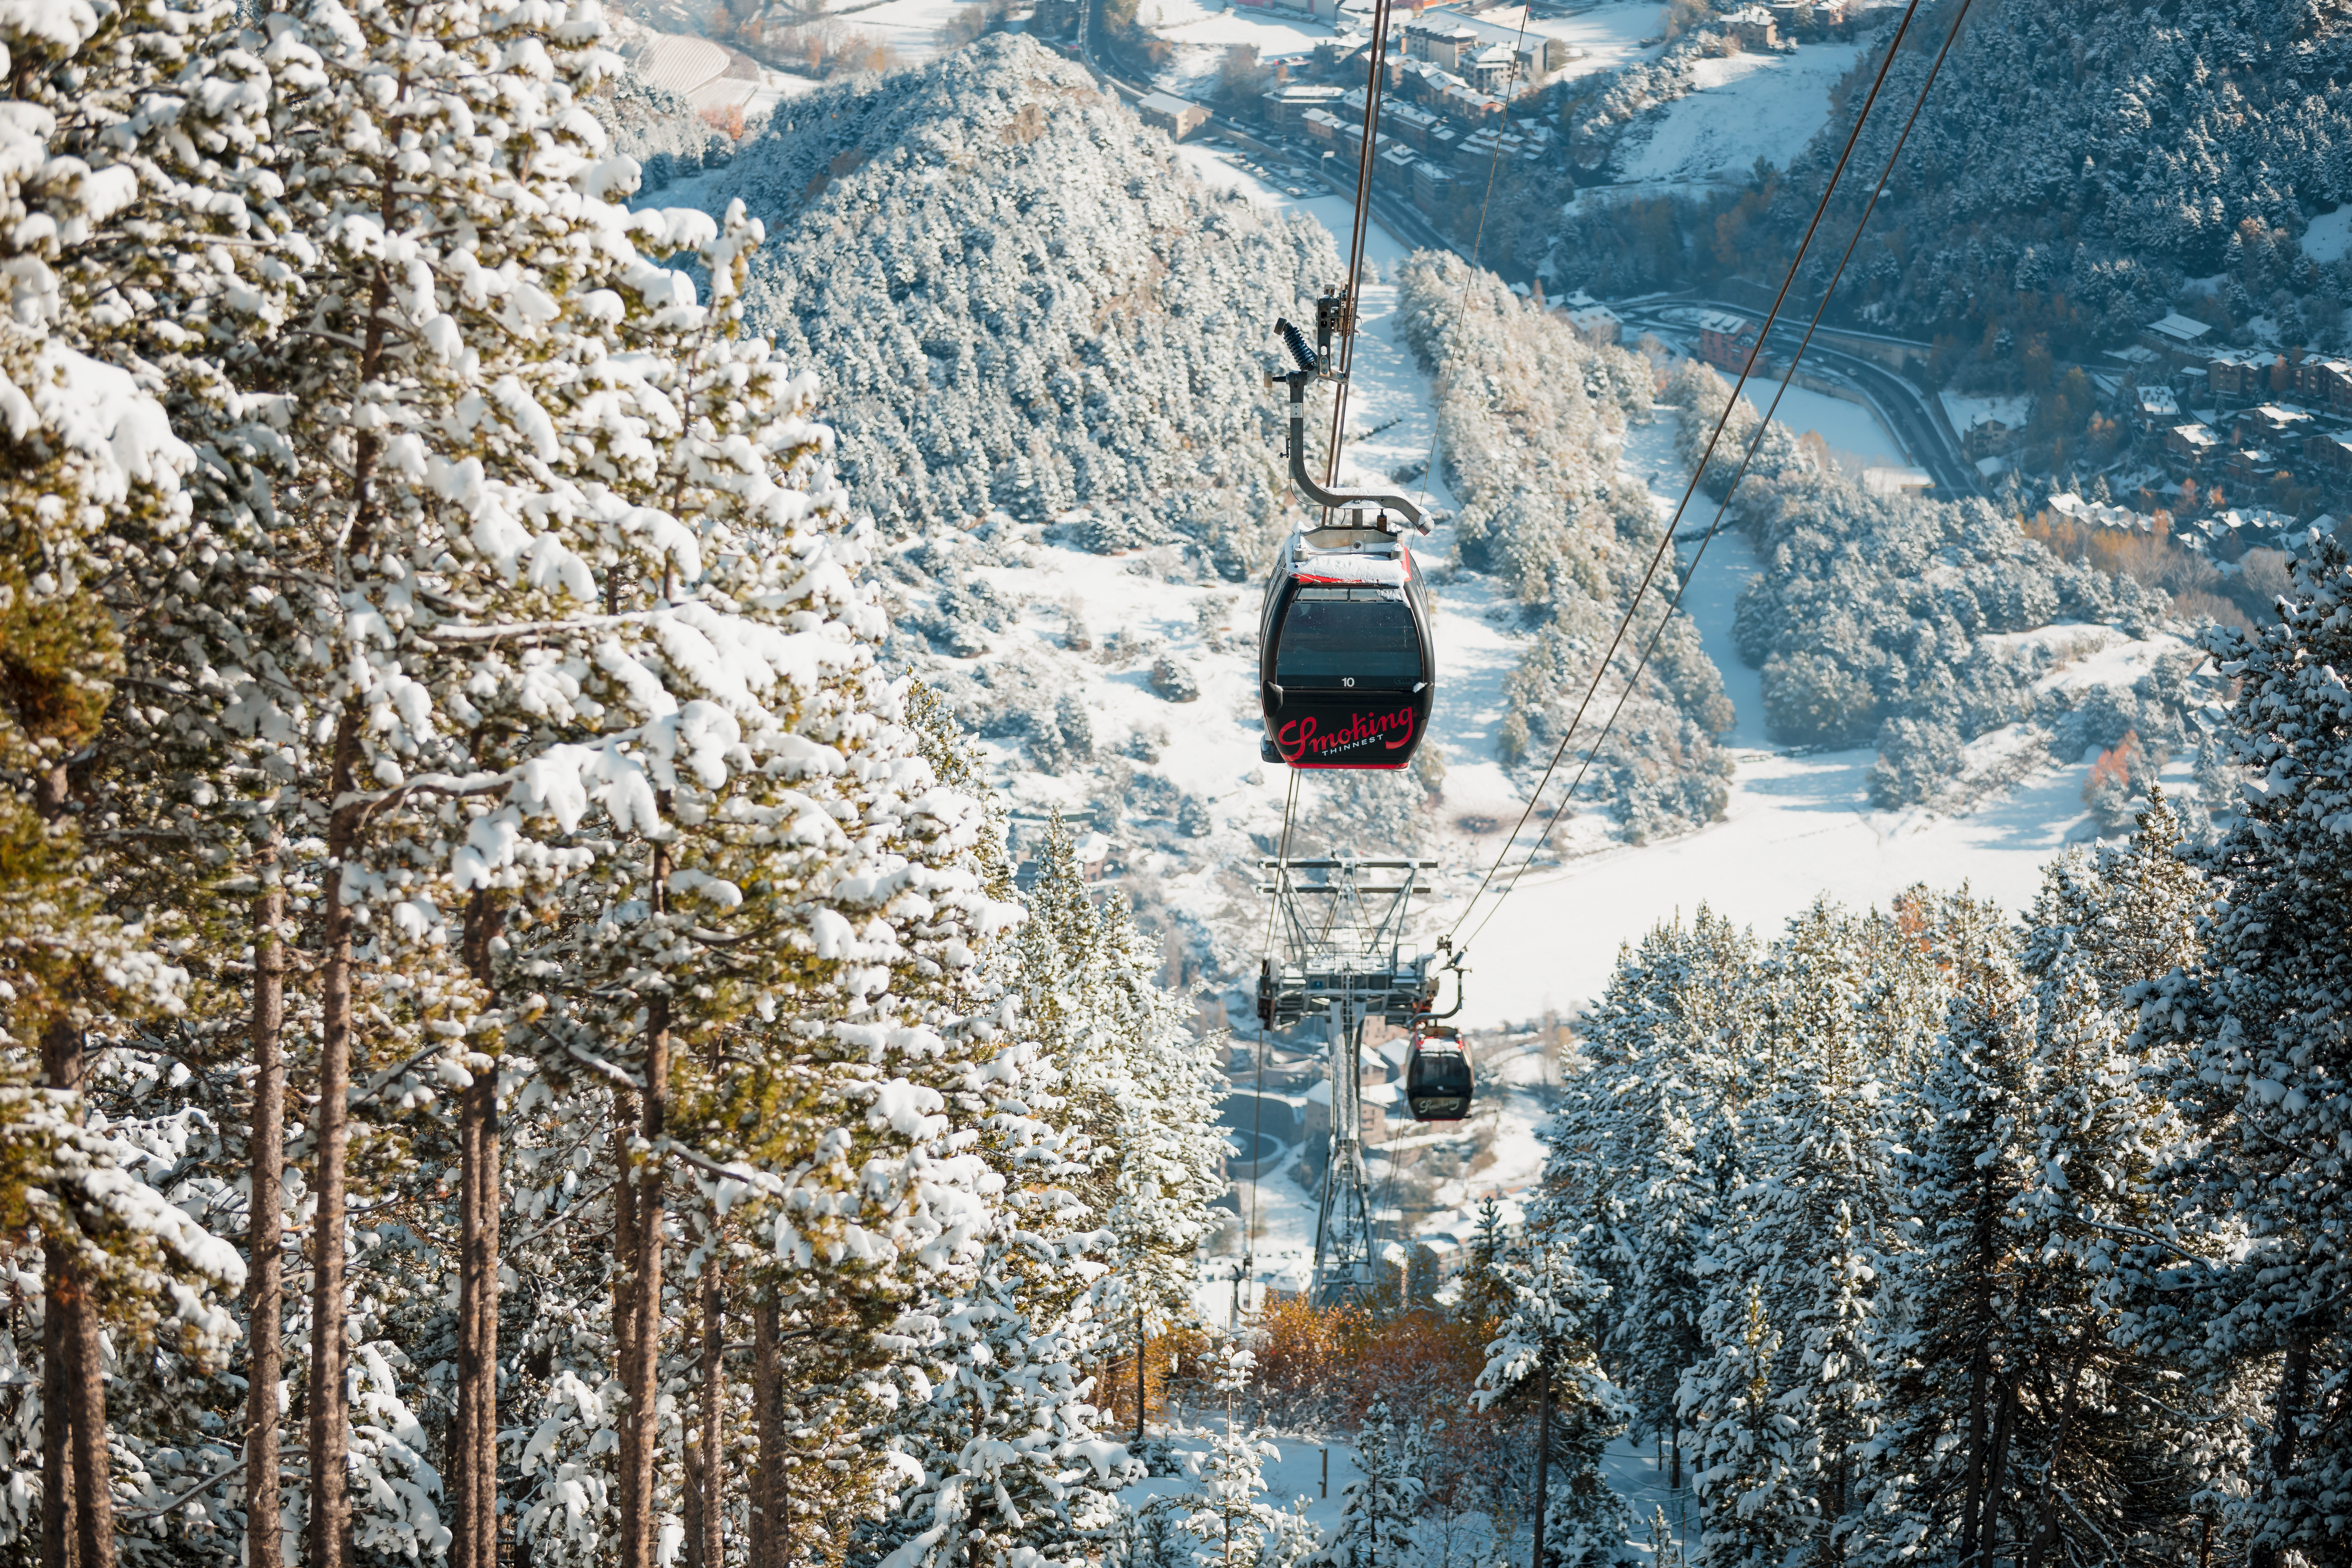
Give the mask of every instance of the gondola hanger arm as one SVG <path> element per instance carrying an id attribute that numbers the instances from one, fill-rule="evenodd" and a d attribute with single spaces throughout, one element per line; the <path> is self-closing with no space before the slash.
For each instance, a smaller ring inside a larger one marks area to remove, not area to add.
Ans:
<path id="1" fill-rule="evenodd" d="M 1432 530 L 1423 510 L 1408 497 L 1395 493 L 1330 489 L 1316 481 L 1306 466 L 1304 392 L 1309 384 L 1319 379 L 1337 379 L 1326 369 L 1327 360 L 1311 348 L 1299 330 L 1286 319 L 1277 321 L 1276 330 L 1297 367 L 1286 372 L 1277 368 L 1266 372 L 1269 383 L 1286 384 L 1289 394 L 1287 451 L 1290 475 L 1302 493 L 1318 505 L 1332 509 L 1368 506 L 1403 516 L 1424 536 Z"/>

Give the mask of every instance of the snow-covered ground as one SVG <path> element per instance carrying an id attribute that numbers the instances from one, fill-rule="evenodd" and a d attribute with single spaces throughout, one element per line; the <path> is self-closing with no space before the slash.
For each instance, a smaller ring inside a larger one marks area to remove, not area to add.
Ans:
<path id="1" fill-rule="evenodd" d="M 1769 405 L 1777 394 L 1780 400 L 1773 417 L 1795 431 L 1818 433 L 1841 462 L 1857 458 L 1871 465 L 1909 466 L 1915 459 L 1870 406 L 1801 386 L 1789 386 L 1782 392 L 1775 382 L 1758 388 L 1751 398 L 1760 408 Z"/>
<path id="2" fill-rule="evenodd" d="M 1524 20 L 1528 31 L 1563 40 L 1580 52 L 1553 80 L 1565 80 L 1655 58 L 1663 49 L 1664 8 L 1647 0 L 1616 0 L 1563 16 L 1539 15 Z M 1481 20 L 1517 28 L 1523 21 L 1523 7 L 1508 6 L 1480 12 Z"/>
<path id="3" fill-rule="evenodd" d="M 1155 85 L 1181 96 L 1200 97 L 1213 86 L 1228 50 L 1236 44 L 1255 47 L 1262 63 L 1301 58 L 1335 35 L 1331 26 L 1272 11 L 1222 4 L 1218 0 L 1139 0 L 1139 20 L 1173 47 L 1171 58 L 1155 74 Z"/>
<path id="4" fill-rule="evenodd" d="M 1277 1453 L 1262 1466 L 1267 1489 L 1263 1500 L 1286 1511 L 1300 1502 L 1307 1519 L 1328 1535 L 1339 1527 L 1346 1487 L 1361 1478 L 1355 1454 L 1345 1440 L 1277 1435 L 1272 1439 Z M 1653 1449 L 1621 1437 L 1602 1452 L 1601 1475 L 1626 1502 L 1632 1520 L 1631 1545 L 1644 1552 L 1653 1550 L 1653 1510 L 1664 1513 L 1667 1537 L 1681 1545 L 1697 1543 L 1697 1512 L 1688 1454 L 1685 1456 L 1684 1487 L 1675 1489 Z M 1425 1518 L 1412 1526 L 1423 1561 L 1511 1562 L 1521 1559 L 1508 1550 L 1496 1551 L 1486 1519 L 1474 1516 L 1449 1521 Z M 1221 1412 L 1186 1413 L 1186 1424 L 1194 1434 L 1176 1438 L 1170 1446 L 1178 1458 L 1205 1458 L 1211 1434 L 1223 1429 Z M 1129 1506 L 1196 1489 L 1199 1482 L 1186 1476 L 1161 1476 L 1136 1484 L 1120 1494 Z M 1527 1545 L 1523 1527 L 1515 1543 L 1523 1553 Z M 1437 1537 L 1450 1528 L 1453 1539 L 1441 1542 Z"/>
<path id="5" fill-rule="evenodd" d="M 1859 60 L 1864 45 L 1840 42 L 1802 45 L 1793 54 L 1747 53 L 1699 61 L 1694 68 L 1697 89 L 1644 117 L 1628 131 L 1616 153 L 1619 179 L 1642 185 L 1738 183 L 1748 179 L 1759 157 L 1785 169 L 1828 120 L 1830 90 Z"/>
<path id="6" fill-rule="evenodd" d="M 2301 249 L 2315 261 L 2325 262 L 2341 259 L 2352 250 L 2352 206 L 2339 206 L 2334 212 L 2312 218 L 2301 241 Z"/>
<path id="7" fill-rule="evenodd" d="M 923 64 L 953 47 L 946 34 L 950 21 L 961 12 L 978 4 L 980 0 L 880 0 L 879 4 L 846 5 L 829 12 L 826 16 L 842 35 L 859 34 L 889 48 L 892 65 Z"/>

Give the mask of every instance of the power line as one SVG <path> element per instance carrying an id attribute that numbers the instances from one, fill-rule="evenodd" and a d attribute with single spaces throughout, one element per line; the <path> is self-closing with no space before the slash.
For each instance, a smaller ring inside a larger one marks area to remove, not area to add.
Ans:
<path id="1" fill-rule="evenodd" d="M 1921 0 L 1907 0 L 1906 10 L 1873 81 L 1872 86 L 1808 225 L 1805 234 L 1745 361 L 1724 409 L 1709 435 L 1706 447 L 1644 571 L 1636 592 L 1621 618 L 1569 725 L 1520 816 L 1448 936 L 1457 936 L 1495 879 L 1542 796 L 1542 792 L 1558 767 L 1608 671 L 1609 664 L 1630 629 L 1702 477 L 1706 473 L 1733 409 L 1738 406 L 1739 393 L 1749 378 L 1822 222 L 1918 8 Z M 1496 907 L 1524 872 L 1525 862 L 1496 900 Z M 1558 819 L 1557 810 L 1537 843 L 1540 846 Z M 1477 928 L 1481 931 L 1492 915 L 1491 910 Z M 1586 768 L 1598 747 L 1587 753 Z"/>
<path id="2" fill-rule="evenodd" d="M 1891 149 L 1879 179 L 1874 182 L 1847 244 L 1769 406 L 1760 416 L 1738 464 L 1693 556 L 1688 569 L 1680 574 L 1678 583 L 1662 617 L 1643 647 L 1634 671 L 1613 705 L 1601 735 L 1589 749 L 1573 781 L 1562 799 L 1560 811 L 1564 811 L 1601 748 L 1613 730 L 1614 724 L 1643 672 L 1658 641 L 1693 581 L 1706 547 L 1718 531 L 1731 500 L 1762 442 L 1779 405 L 1817 331 L 1869 220 L 1923 108 L 1924 104 L 1967 17 L 1972 0 L 1961 0 L 1952 24 L 1941 44 L 1903 128 Z M 1472 942 L 1480 934 L 1542 847 L 1560 814 L 1556 811 L 1503 890 L 1472 932 Z M 1759 349 L 1764 339 L 1759 332 Z M 1704 473 L 1704 461 L 1698 472 Z"/>

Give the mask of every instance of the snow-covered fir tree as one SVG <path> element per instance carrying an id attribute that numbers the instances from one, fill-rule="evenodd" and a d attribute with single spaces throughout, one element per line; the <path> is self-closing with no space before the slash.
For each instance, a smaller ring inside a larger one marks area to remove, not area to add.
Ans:
<path id="1" fill-rule="evenodd" d="M 1394 1568 L 1411 1561 L 1416 1548 L 1410 1526 L 1417 1514 L 1423 1481 L 1408 1468 L 1402 1435 L 1385 1400 L 1376 1396 L 1366 1412 L 1353 1447 L 1360 1476 L 1344 1489 L 1337 1525 L 1315 1562 L 1322 1568 L 1378 1568 L 1384 1563 Z"/>
<path id="2" fill-rule="evenodd" d="M 1483 1409 L 1514 1406 L 1537 1447 L 1544 1482 L 1541 1523 L 1544 1563 L 1576 1568 L 1615 1563 L 1623 1556 L 1629 1524 L 1624 1504 L 1605 1484 L 1599 1470 L 1601 1450 L 1626 1429 L 1628 1414 L 1624 1397 L 1603 1373 L 1594 1352 L 1595 1322 L 1609 1289 L 1580 1267 L 1571 1249 L 1538 1237 L 1532 1250 L 1501 1263 L 1496 1272 L 1507 1304 L 1479 1375 L 1473 1401 Z"/>

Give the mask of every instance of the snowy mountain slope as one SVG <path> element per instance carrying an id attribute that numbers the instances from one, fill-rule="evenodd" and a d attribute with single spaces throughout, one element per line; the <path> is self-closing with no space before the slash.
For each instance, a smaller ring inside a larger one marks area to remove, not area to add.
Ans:
<path id="1" fill-rule="evenodd" d="M 1800 47 L 1790 54 L 1756 52 L 1697 60 L 1691 68 L 1691 92 L 1641 116 L 1618 141 L 1614 168 L 1622 181 L 1643 185 L 1736 183 L 1748 181 L 1759 158 L 1783 168 L 1801 153 L 1830 117 L 1830 92 L 1864 53 L 1863 45 L 1825 42 Z"/>
<path id="2" fill-rule="evenodd" d="M 2167 308 L 2181 279 L 2235 268 L 2243 225 L 2254 219 L 2257 249 L 2268 251 L 2267 229 L 2299 235 L 2313 214 L 2352 198 L 2352 110 L 2341 86 L 2352 72 L 2352 21 L 2340 6 L 2247 0 L 2192 0 L 2152 9 L 2134 0 L 2083 0 L 2061 7 L 2013 5 L 1978 7 L 1922 113 L 1858 266 L 1880 293 L 1883 315 L 1919 330 L 1971 335 L 1988 314 L 2092 331 L 2110 342 Z M 1842 123 L 1832 125 L 1797 164 L 1776 222 L 1801 226 L 1836 154 Z M 2231 302 L 2238 318 L 2316 291 L 2340 300 L 2341 279 L 2321 289 L 2287 245 L 2266 273 L 2292 297 L 2279 302 L 2263 294 Z M 1898 104 L 1912 101 L 1948 20 L 1938 16 L 1921 48 L 1906 49 L 1885 88 Z M 1902 121 L 1874 115 L 1855 156 L 1878 168 Z M 2334 261 L 2326 231 L 2305 253 Z M 2326 330 L 2331 322 L 2313 320 L 2293 330 Z"/>
<path id="3" fill-rule="evenodd" d="M 725 168 L 663 197 L 719 210 L 738 196 L 770 229 L 746 295 L 750 318 L 824 377 L 844 479 L 887 528 L 902 534 L 935 525 L 968 526 L 998 509 L 1033 521 L 1088 507 L 1097 542 L 1118 546 L 1183 538 L 1236 580 L 1263 549 L 1279 501 L 1267 443 L 1274 428 L 1251 356 L 1273 321 L 1338 268 L 1323 233 L 1202 189 L 1173 168 L 1166 139 L 1097 92 L 1087 74 L 1023 37 L 997 37 L 919 69 L 857 79 L 793 101 Z"/>

